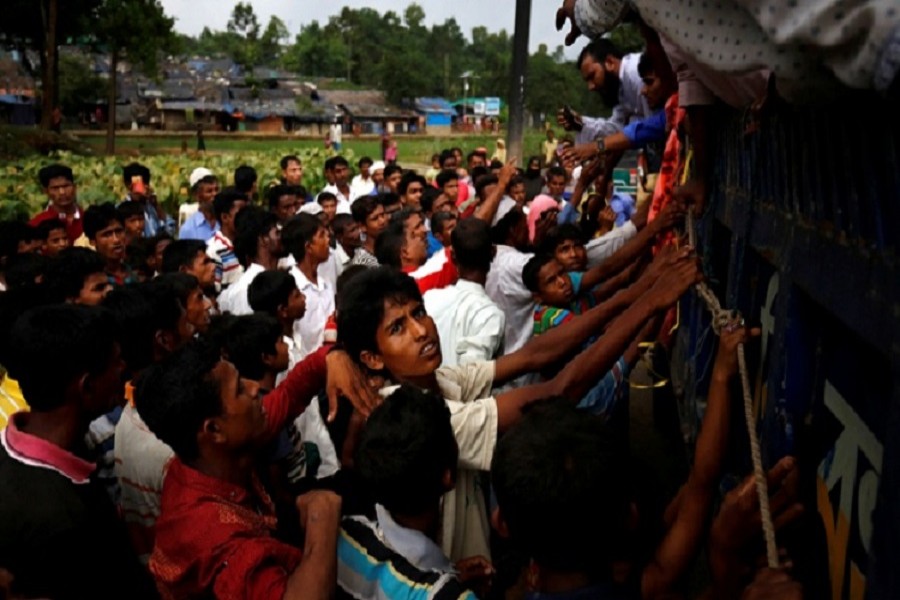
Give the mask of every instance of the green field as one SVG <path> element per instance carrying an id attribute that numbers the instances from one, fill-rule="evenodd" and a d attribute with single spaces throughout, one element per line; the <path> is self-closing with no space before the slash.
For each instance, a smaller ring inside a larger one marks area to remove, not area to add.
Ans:
<path id="1" fill-rule="evenodd" d="M 489 155 L 494 152 L 496 137 L 487 135 L 421 136 L 396 136 L 399 153 L 398 163 L 429 164 L 431 155 L 446 148 L 458 146 L 466 153 L 479 147 L 487 147 Z M 303 149 L 324 149 L 323 140 L 301 137 L 256 135 L 256 136 L 220 134 L 206 137 L 207 153 L 257 152 L 278 150 L 286 153 Z M 116 144 L 117 153 L 127 154 L 180 152 L 184 140 L 187 144 L 187 149 L 193 151 L 196 147 L 196 138 L 192 135 L 141 134 L 135 135 L 124 132 L 117 135 Z M 356 157 L 369 156 L 375 158 L 380 157 L 380 138 L 370 136 L 358 138 L 344 136 L 344 147 L 351 150 Z M 105 138 L 102 132 L 77 132 L 78 136 L 98 153 L 103 153 L 105 146 Z M 539 153 L 544 135 L 538 131 L 528 131 L 525 137 L 525 147 L 528 155 Z"/>

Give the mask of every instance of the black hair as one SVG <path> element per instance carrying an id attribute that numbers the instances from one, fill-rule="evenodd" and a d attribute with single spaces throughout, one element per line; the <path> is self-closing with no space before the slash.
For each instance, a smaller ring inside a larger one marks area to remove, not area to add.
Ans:
<path id="1" fill-rule="evenodd" d="M 127 187 L 131 182 L 133 177 L 138 176 L 140 177 L 145 185 L 150 183 L 151 177 L 151 173 L 149 168 L 137 162 L 134 162 L 127 165 L 123 169 L 123 181 Z"/>
<path id="2" fill-rule="evenodd" d="M 42 240 L 45 242 L 49 239 L 51 232 L 59 230 L 66 231 L 67 233 L 67 227 L 65 221 L 58 219 L 54 219 L 47 219 L 41 222 L 35 227 L 37 238 Z"/>
<path id="3" fill-rule="evenodd" d="M 247 165 L 242 165 L 237 167 L 234 173 L 234 186 L 237 190 L 246 194 L 250 193 L 254 183 L 257 181 L 258 177 L 256 170 L 252 167 Z"/>
<path id="4" fill-rule="evenodd" d="M 472 177 L 475 182 L 475 187 L 476 195 L 480 198 L 485 188 L 491 185 L 495 185 L 499 183 L 499 180 L 497 176 L 489 174 L 485 174 L 477 178 Z"/>
<path id="5" fill-rule="evenodd" d="M 444 165 L 448 159 L 453 158 L 455 161 L 455 155 L 452 149 L 446 149 L 441 152 L 439 159 L 439 163 L 442 169 L 444 168 Z"/>
<path id="6" fill-rule="evenodd" d="M 153 280 L 154 284 L 166 286 L 170 289 L 184 309 L 186 309 L 189 297 L 196 290 L 200 287 L 199 280 L 193 275 L 187 273 L 175 272 L 170 273 L 164 273 Z"/>
<path id="7" fill-rule="evenodd" d="M 432 212 L 434 202 L 442 195 L 442 191 L 431 186 L 426 186 L 423 191 L 423 194 L 420 200 L 420 204 L 424 212 L 427 213 Z"/>
<path id="8" fill-rule="evenodd" d="M 651 56 L 649 52 L 643 52 L 640 57 L 638 64 L 638 73 L 642 78 L 647 77 L 656 72 L 656 69 Z"/>
<path id="9" fill-rule="evenodd" d="M 165 231 L 163 229 L 153 236 L 147 239 L 148 248 L 152 253 L 156 253 L 156 248 L 159 243 L 167 240 L 171 241 L 175 241 L 172 235 Z"/>
<path id="10" fill-rule="evenodd" d="M 338 165 L 348 167 L 349 169 L 349 163 L 343 156 L 339 155 L 331 158 L 332 165 L 332 169 Z"/>
<path id="11" fill-rule="evenodd" d="M 583 62 L 588 55 L 595 61 L 602 64 L 610 55 L 620 60 L 624 55 L 619 48 L 611 41 L 605 38 L 597 38 L 584 47 L 581 51 L 575 64 L 576 68 L 580 69 Z"/>
<path id="12" fill-rule="evenodd" d="M 599 417 L 584 413 L 562 399 L 534 405 L 518 424 L 499 440 L 492 462 L 491 477 L 501 514 L 508 528 L 511 541 L 540 566 L 567 572 L 586 572 L 595 577 L 609 577 L 610 564 L 623 544 L 629 519 L 630 493 L 625 455 L 620 441 Z"/>
<path id="13" fill-rule="evenodd" d="M 525 220 L 526 216 L 522 210 L 516 207 L 507 212 L 491 229 L 492 239 L 495 244 L 506 244 L 511 231 L 518 223 Z"/>
<path id="14" fill-rule="evenodd" d="M 375 242 L 374 252 L 379 264 L 392 267 L 396 269 L 401 269 L 401 252 L 406 243 L 405 223 L 398 221 L 391 221 Z"/>
<path id="15" fill-rule="evenodd" d="M 466 155 L 467 162 L 470 162 L 472 158 L 477 157 L 483 157 L 485 153 L 482 153 L 476 150 L 472 150 Z"/>
<path id="16" fill-rule="evenodd" d="M 275 215 L 257 206 L 247 206 L 239 211 L 235 219 L 235 228 L 234 251 L 237 258 L 241 265 L 246 268 L 257 257 L 258 243 L 259 238 L 265 236 L 273 229 L 277 227 L 278 220 Z"/>
<path id="17" fill-rule="evenodd" d="M 422 302 L 422 295 L 415 281 L 409 276 L 393 268 L 381 266 L 367 269 L 349 282 L 338 297 L 337 316 L 338 338 L 354 361 L 360 362 L 360 356 L 363 351 L 377 352 L 376 333 L 384 316 L 386 300 L 402 304 L 411 301 Z"/>
<path id="18" fill-rule="evenodd" d="M 335 194 L 331 192 L 325 191 L 320 192 L 316 198 L 316 202 L 320 204 L 324 201 L 332 201 L 337 202 L 337 198 Z"/>
<path id="19" fill-rule="evenodd" d="M 402 175 L 403 169 L 399 165 L 393 164 L 388 164 L 383 171 L 383 173 L 385 180 L 391 175 L 396 172 L 400 172 Z"/>
<path id="20" fill-rule="evenodd" d="M 443 169 L 436 177 L 436 181 L 438 188 L 442 190 L 443 188 L 448 182 L 459 179 L 459 175 L 455 170 L 449 169 Z"/>
<path id="21" fill-rule="evenodd" d="M 106 370 L 114 351 L 116 332 L 114 321 L 108 312 L 99 308 L 68 304 L 37 307 L 24 313 L 12 326 L 9 336 L 9 355 L 6 359 L 6 366 L 11 377 L 17 380 L 32 410 L 37 412 L 53 410 L 63 405 L 69 385 L 84 375 L 98 375 Z"/>
<path id="22" fill-rule="evenodd" d="M 174 273 L 179 272 L 181 268 L 190 269 L 193 265 L 198 253 L 206 253 L 206 244 L 200 240 L 186 239 L 174 241 L 166 247 L 163 253 L 162 265 L 160 267 L 161 273 Z"/>
<path id="23" fill-rule="evenodd" d="M 288 196 L 295 196 L 299 198 L 305 199 L 306 195 L 306 190 L 301 186 L 295 186 L 280 184 L 269 187 L 266 193 L 269 209 L 273 210 L 277 209 L 281 197 Z"/>
<path id="24" fill-rule="evenodd" d="M 70 247 L 61 251 L 48 267 L 44 281 L 50 297 L 57 302 L 63 302 L 69 299 L 78 297 L 88 276 L 98 273 L 104 273 L 105 267 L 104 260 L 94 251 L 86 248 L 76 247 Z"/>
<path id="25" fill-rule="evenodd" d="M 356 222 L 351 215 L 344 213 L 337 213 L 331 223 L 332 229 L 337 236 L 342 235 L 344 231 L 350 224 Z"/>
<path id="26" fill-rule="evenodd" d="M 8 368 L 10 355 L 18 350 L 10 343 L 10 332 L 14 324 L 24 313 L 37 307 L 52 304 L 60 304 L 45 292 L 44 286 L 37 286 L 33 285 L 0 292 L 0 364 Z"/>
<path id="27" fill-rule="evenodd" d="M 49 187 L 50 181 L 57 178 L 64 178 L 74 184 L 74 177 L 72 169 L 68 166 L 56 163 L 41 168 L 38 173 L 38 178 L 42 187 L 45 188 Z"/>
<path id="28" fill-rule="evenodd" d="M 509 182 L 506 188 L 506 193 L 509 194 L 512 188 L 518 185 L 524 185 L 525 183 L 524 177 L 520 175 L 515 175 L 517 176 L 512 177 Z"/>
<path id="29" fill-rule="evenodd" d="M 443 234 L 443 228 L 446 223 L 457 219 L 456 215 L 448 212 L 439 212 L 432 215 L 430 223 L 432 233 L 435 235 L 439 234 Z"/>
<path id="30" fill-rule="evenodd" d="M 24 221 L 14 220 L 9 220 L 5 221 L 0 221 L 0 261 L 7 260 L 19 252 L 19 246 L 20 242 L 30 241 L 38 237 L 34 228 Z M 58 218 L 53 220 L 59 222 Z"/>
<path id="31" fill-rule="evenodd" d="M 358 162 L 357 164 L 358 168 L 362 169 L 365 165 L 372 166 L 370 165 L 374 164 L 373 159 L 367 156 L 363 156 Z"/>
<path id="32" fill-rule="evenodd" d="M 418 215 L 424 219 L 424 216 L 421 211 L 412 207 L 403 207 L 390 215 L 390 222 L 399 222 L 405 224 L 410 217 L 414 215 Z"/>
<path id="33" fill-rule="evenodd" d="M 492 260 L 492 244 L 490 226 L 484 221 L 480 219 L 465 219 L 460 221 L 451 234 L 451 242 L 456 264 L 461 268 L 472 269 L 481 272 L 489 271 Z"/>
<path id="34" fill-rule="evenodd" d="M 276 354 L 275 346 L 282 336 L 282 328 L 275 317 L 264 313 L 240 316 L 230 325 L 225 343 L 225 353 L 229 361 L 233 363 L 242 377 L 253 380 L 259 380 L 265 375 L 266 367 L 262 359 L 263 354 Z"/>
<path id="35" fill-rule="evenodd" d="M 561 176 L 568 182 L 568 175 L 566 171 L 563 167 L 557 165 L 549 168 L 546 173 L 546 178 L 548 182 L 553 177 L 557 177 Z"/>
<path id="36" fill-rule="evenodd" d="M 376 196 L 378 202 L 384 207 L 393 206 L 401 203 L 400 195 L 390 192 L 383 192 Z"/>
<path id="37" fill-rule="evenodd" d="M 392 514 L 411 516 L 419 515 L 434 507 L 446 490 L 444 476 L 448 470 L 455 474 L 458 457 L 458 449 L 450 419 L 450 412 L 442 398 L 436 394 L 405 383 L 391 394 L 367 419 L 355 455 L 355 467 L 361 481 L 376 502 L 382 505 Z"/>
<path id="38" fill-rule="evenodd" d="M 296 162 L 302 166 L 302 162 L 298 156 L 294 155 L 288 155 L 280 158 L 280 168 L 283 170 L 287 169 L 290 162 Z"/>
<path id="39" fill-rule="evenodd" d="M 94 240 L 99 231 L 106 228 L 114 221 L 123 224 L 121 219 L 114 205 L 110 202 L 90 206 L 84 211 L 83 220 L 83 230 L 86 236 L 90 240 Z"/>
<path id="40" fill-rule="evenodd" d="M 398 186 L 398 193 L 401 195 L 406 195 L 410 184 L 417 182 L 423 186 L 423 191 L 427 186 L 427 182 L 423 176 L 419 175 L 413 171 L 408 171 L 403 176 Z"/>
<path id="41" fill-rule="evenodd" d="M 544 254 L 551 256 L 555 254 L 557 248 L 561 243 L 571 240 L 583 245 L 586 241 L 586 236 L 579 226 L 571 223 L 567 223 L 552 228 L 544 237 L 538 248 L 538 252 Z"/>
<path id="42" fill-rule="evenodd" d="M 503 162 L 497 159 L 493 159 L 490 163 L 489 167 L 491 171 L 503 168 L 504 164 Z"/>
<path id="43" fill-rule="evenodd" d="M 144 208 L 141 203 L 129 200 L 122 203 L 116 208 L 120 220 L 123 224 L 128 218 L 136 216 L 144 217 Z"/>
<path id="44" fill-rule="evenodd" d="M 32 252 L 16 254 L 8 258 L 5 267 L 5 276 L 8 289 L 14 289 L 29 286 L 38 285 L 43 279 L 47 269 L 52 261 L 47 257 L 37 253 Z"/>
<path id="45" fill-rule="evenodd" d="M 379 205 L 378 199 L 376 196 L 366 195 L 358 198 L 351 204 L 351 212 L 354 220 L 358 223 L 365 224 L 367 218 L 376 210 Z"/>
<path id="46" fill-rule="evenodd" d="M 366 265 L 352 264 L 346 266 L 342 272 L 338 277 L 336 283 L 336 296 L 339 296 L 349 283 L 362 273 L 369 269 Z"/>
<path id="47" fill-rule="evenodd" d="M 276 316 L 279 307 L 287 304 L 291 293 L 297 288 L 296 280 L 287 271 L 275 270 L 260 272 L 250 284 L 247 291 L 249 305 L 254 311 Z"/>
<path id="48" fill-rule="evenodd" d="M 533 256 L 523 267 L 522 276 L 523 283 L 527 289 L 533 293 L 539 293 L 540 287 L 540 270 L 549 263 L 556 259 L 552 254 L 539 254 Z"/>
<path id="49" fill-rule="evenodd" d="M 330 157 L 325 160 L 323 164 L 323 170 L 324 172 L 333 171 L 335 162 L 334 161 L 335 157 Z"/>
<path id="50" fill-rule="evenodd" d="M 132 375 L 152 364 L 154 356 L 155 338 L 158 331 L 177 331 L 179 321 L 183 314 L 182 305 L 172 289 L 155 281 L 114 288 L 103 300 L 102 306 L 108 310 L 115 320 L 123 359 Z"/>
<path id="51" fill-rule="evenodd" d="M 227 187 L 219 192 L 215 197 L 213 201 L 213 210 L 217 219 L 221 220 L 223 214 L 229 213 L 233 208 L 236 201 L 247 201 L 248 199 L 246 194 L 232 187 Z"/>
<path id="52" fill-rule="evenodd" d="M 471 181 L 476 182 L 481 178 L 487 176 L 491 175 L 490 169 L 486 166 L 475 166 L 469 174 Z"/>
<path id="53" fill-rule="evenodd" d="M 197 435 L 206 419 L 218 416 L 222 413 L 221 389 L 212 372 L 221 359 L 220 350 L 213 345 L 202 342 L 192 342 L 167 357 L 159 364 L 152 366 L 138 378 L 134 399 L 136 408 L 149 429 L 163 442 L 172 448 L 177 456 L 184 461 L 193 459 L 198 455 Z"/>
<path id="54" fill-rule="evenodd" d="M 319 229 L 323 227 L 322 223 L 317 217 L 303 213 L 293 217 L 286 222 L 281 232 L 283 248 L 299 263 L 305 258 L 306 244 L 312 241 Z"/>

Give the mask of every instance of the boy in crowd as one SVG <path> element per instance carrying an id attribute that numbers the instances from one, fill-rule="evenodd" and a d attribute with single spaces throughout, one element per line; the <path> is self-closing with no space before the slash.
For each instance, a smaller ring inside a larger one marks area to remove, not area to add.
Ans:
<path id="1" fill-rule="evenodd" d="M 336 542 L 341 500 L 330 492 L 312 492 L 296 500 L 305 536 L 303 550 L 273 537 L 277 525 L 274 504 L 255 474 L 261 448 L 304 408 L 319 390 L 327 386 L 361 404 L 364 400 L 348 391 L 366 386 L 343 352 L 314 352 L 292 370 L 284 382 L 259 400 L 259 384 L 240 377 L 234 365 L 223 359 L 219 348 L 196 341 L 149 369 L 139 382 L 135 399 L 138 412 L 157 437 L 172 448 L 176 455 L 169 465 L 163 485 L 160 518 L 156 521 L 154 550 L 149 565 L 163 597 L 225 596 L 239 599 L 291 597 L 295 594 L 323 600 L 332 596 L 336 575 Z"/>
<path id="2" fill-rule="evenodd" d="M 351 209 L 351 194 L 349 182 L 350 169 L 349 164 L 345 158 L 341 156 L 335 156 L 326 161 L 331 170 L 332 175 L 334 182 L 323 189 L 322 191 L 332 193 L 337 199 L 337 213 L 349 213 Z"/>
<path id="3" fill-rule="evenodd" d="M 386 191 L 379 194 L 377 197 L 384 209 L 386 217 L 390 219 L 392 215 L 401 210 L 403 206 L 401 199 L 396 193 Z"/>
<path id="4" fill-rule="evenodd" d="M 360 173 L 354 177 L 351 182 L 351 202 L 360 196 L 369 195 L 373 193 L 375 189 L 375 184 L 372 179 L 370 171 L 373 161 L 370 157 L 364 156 L 359 160 L 357 165 Z"/>
<path id="5" fill-rule="evenodd" d="M 357 248 L 361 245 L 360 227 L 358 223 L 353 219 L 352 215 L 335 215 L 332 225 L 332 231 L 334 239 L 336 260 L 341 272 L 349 266 Z"/>
<path id="6" fill-rule="evenodd" d="M 282 173 L 282 184 L 290 186 L 302 186 L 303 168 L 301 159 L 295 155 L 287 155 L 280 159 L 280 166 Z"/>
<path id="7" fill-rule="evenodd" d="M 137 278 L 133 271 L 125 262 L 126 253 L 125 234 L 124 227 L 118 213 L 112 203 L 105 203 L 89 207 L 84 213 L 84 233 L 95 249 L 97 253 L 105 262 L 105 271 L 112 286 L 119 286 L 136 282 Z"/>
<path id="8" fill-rule="evenodd" d="M 236 281 L 243 271 L 234 250 L 233 242 L 235 235 L 234 221 L 238 212 L 247 205 L 247 196 L 233 188 L 227 188 L 218 193 L 213 202 L 213 208 L 220 228 L 207 243 L 207 253 L 215 263 L 215 279 L 217 288 L 223 290 Z"/>
<path id="9" fill-rule="evenodd" d="M 65 221 L 50 219 L 41 223 L 37 226 L 38 236 L 42 241 L 40 250 L 41 254 L 50 258 L 54 258 L 58 256 L 60 252 L 64 250 L 70 246 Z"/>
<path id="10" fill-rule="evenodd" d="M 375 196 L 364 196 L 355 200 L 352 206 L 352 215 L 360 230 L 362 242 L 356 249 L 350 264 L 358 264 L 370 267 L 378 266 L 378 261 L 375 255 L 375 245 L 378 238 L 385 229 L 388 221 L 382 205 Z"/>
<path id="11" fill-rule="evenodd" d="M 444 169 L 436 178 L 436 186 L 446 200 L 445 201 L 456 207 L 459 193 L 459 176 L 455 170 Z M 437 207 L 432 209 L 437 212 Z"/>
<path id="12" fill-rule="evenodd" d="M 211 321 L 210 311 L 212 307 L 212 302 L 205 294 L 197 279 L 193 276 L 185 273 L 165 273 L 153 281 L 168 287 L 175 294 L 186 314 L 186 318 L 197 334 L 204 335 L 208 332 Z"/>
<path id="13" fill-rule="evenodd" d="M 131 550 L 125 531 L 103 489 L 92 476 L 97 466 L 84 457 L 84 442 L 88 423 L 121 403 L 123 364 L 112 317 L 100 308 L 70 305 L 37 307 L 21 316 L 10 331 L 9 346 L 15 349 L 6 361 L 11 376 L 18 380 L 31 411 L 16 413 L 0 436 L 0 563 L 14 575 L 16 592 L 30 598 L 155 598 L 154 587 Z M 54 364 L 53 376 L 48 376 L 47 364 Z M 48 576 L 48 565 L 52 565 L 52 576 Z"/>
<path id="14" fill-rule="evenodd" d="M 296 281 L 289 273 L 282 271 L 266 271 L 257 275 L 252 282 L 248 290 L 248 300 L 254 312 L 267 314 L 276 319 L 280 325 L 282 337 L 288 349 L 288 370 L 303 358 L 299 346 L 295 343 L 293 335 L 296 322 L 302 318 L 306 311 L 306 299 L 302 292 L 298 289 Z"/>
<path id="15" fill-rule="evenodd" d="M 424 191 L 428 185 L 424 177 L 412 171 L 409 171 L 403 175 L 398 186 L 398 193 L 404 207 L 421 210 L 421 199 Z"/>
<path id="16" fill-rule="evenodd" d="M 569 177 L 564 168 L 560 166 L 554 166 L 547 169 L 546 178 L 546 188 L 545 193 L 558 201 L 562 201 L 565 190 Z"/>
<path id="17" fill-rule="evenodd" d="M 305 199 L 305 190 L 296 186 L 284 185 L 276 185 L 269 188 L 266 193 L 269 209 L 276 217 L 280 226 L 296 214 Z"/>
<path id="18" fill-rule="evenodd" d="M 253 312 L 248 301 L 247 291 L 254 278 L 262 272 L 276 269 L 279 260 L 283 255 L 280 233 L 277 226 L 277 217 L 257 206 L 247 206 L 239 212 L 235 220 L 236 235 L 234 244 L 235 252 L 243 268 L 243 272 L 236 282 L 220 294 L 218 300 L 220 310 L 237 316 L 250 314 Z"/>
<path id="19" fill-rule="evenodd" d="M 67 248 L 49 265 L 45 280 L 49 297 L 52 301 L 93 306 L 99 305 L 112 287 L 105 272 L 105 264 L 102 258 L 94 251 L 83 248 Z"/>
<path id="20" fill-rule="evenodd" d="M 452 243 L 452 258 L 459 274 L 459 280 L 454 284 L 441 289 L 432 290 L 424 294 L 424 301 L 427 312 L 434 320 L 440 336 L 443 365 L 448 366 L 491 360 L 500 354 L 505 328 L 505 315 L 488 297 L 484 288 L 494 251 L 488 225 L 479 219 L 468 219 L 461 222 L 451 235 Z"/>
<path id="21" fill-rule="evenodd" d="M 151 172 L 147 167 L 139 163 L 131 163 L 123 168 L 123 182 L 129 193 L 122 204 L 131 201 L 138 203 L 141 207 L 145 215 L 144 228 L 144 237 L 151 237 L 162 231 L 174 233 L 175 222 L 167 215 L 159 203 L 151 185 Z"/>
<path id="22" fill-rule="evenodd" d="M 315 216 L 304 214 L 300 214 L 287 223 L 282 231 L 282 245 L 296 261 L 290 272 L 296 282 L 297 287 L 306 299 L 306 310 L 304 316 L 296 321 L 294 328 L 294 341 L 302 357 L 319 349 L 323 344 L 325 324 L 335 308 L 335 291 L 333 285 L 318 272 L 319 265 L 330 259 L 330 237 L 328 231 Z M 366 197 L 357 201 L 362 201 L 372 197 Z"/>
<path id="23" fill-rule="evenodd" d="M 597 373 L 605 373 L 620 355 L 618 345 L 630 342 L 649 318 L 670 306 L 698 277 L 697 264 L 687 257 L 667 270 L 648 291 L 635 299 L 612 323 L 605 305 L 597 307 L 566 326 L 532 340 L 521 351 L 501 356 L 495 361 L 441 368 L 442 356 L 439 337 L 433 320 L 428 316 L 414 279 L 387 267 L 371 269 L 353 278 L 342 294 L 337 316 L 339 340 L 351 357 L 372 373 L 379 374 L 396 384 L 409 383 L 442 395 L 447 401 L 460 452 L 457 485 L 443 500 L 441 547 L 453 561 L 474 556 L 489 556 L 487 516 L 483 493 L 479 488 L 479 471 L 488 470 L 497 437 L 518 421 L 522 408 L 542 397 L 562 395 L 577 403 L 594 384 Z M 553 380 L 491 396 L 492 387 L 555 363 L 579 349 L 585 340 L 599 332 L 604 325 L 608 325 L 602 338 L 572 360 Z"/>
<path id="24" fill-rule="evenodd" d="M 152 269 L 152 277 L 158 276 L 162 270 L 164 252 L 169 245 L 174 242 L 174 238 L 169 234 L 165 232 L 161 232 L 154 236 L 146 240 L 147 252 L 148 255 L 146 261 L 148 268 Z"/>
<path id="25" fill-rule="evenodd" d="M 184 273 L 196 277 L 202 289 L 209 293 L 213 293 L 215 288 L 215 272 L 216 266 L 214 261 L 206 252 L 206 244 L 199 240 L 190 239 L 171 242 L 164 250 L 161 265 L 161 273 Z"/>
<path id="26" fill-rule="evenodd" d="M 265 314 L 247 314 L 239 317 L 229 325 L 224 347 L 225 354 L 234 365 L 241 377 L 255 381 L 259 385 L 260 393 L 266 393 L 275 388 L 277 378 L 288 370 L 290 362 L 289 349 L 283 338 L 281 326 L 275 318 Z"/>
<path id="27" fill-rule="evenodd" d="M 456 282 L 458 274 L 451 258 L 449 247 L 427 259 L 424 221 L 420 213 L 408 209 L 400 212 L 379 239 L 376 249 L 376 254 L 381 264 L 399 269 L 413 278 L 422 293 L 429 290 L 443 288 Z"/>
<path id="28" fill-rule="evenodd" d="M 323 223 L 325 226 L 330 228 L 337 211 L 337 197 L 332 193 L 324 191 L 317 196 L 316 200 L 322 210 L 323 219 Z"/>
<path id="29" fill-rule="evenodd" d="M 179 209 L 179 240 L 194 239 L 206 242 L 219 230 L 219 224 L 213 206 L 213 200 L 219 192 L 219 183 L 212 171 L 203 167 L 198 167 L 192 171 L 189 177 L 189 181 L 193 202 L 183 204 Z"/>
<path id="30" fill-rule="evenodd" d="M 451 246 L 451 235 L 457 224 L 457 218 L 452 214 L 448 212 L 441 212 L 433 215 L 431 219 L 431 232 L 444 248 Z"/>
<path id="31" fill-rule="evenodd" d="M 539 253 L 555 257 L 567 272 L 583 272 L 587 270 L 587 254 L 585 246 L 585 237 L 578 225 L 567 223 L 551 229 L 542 240 L 539 249 Z"/>
<path id="32" fill-rule="evenodd" d="M 474 600 L 475 596 L 462 585 L 455 567 L 441 549 L 437 541 L 441 523 L 441 498 L 455 486 L 459 453 L 448 408 L 439 395 L 404 384 L 391 394 L 369 417 L 362 432 L 354 463 L 360 481 L 376 503 L 374 520 L 363 517 L 348 517 L 343 519 L 338 542 L 338 586 L 354 598 L 398 597 L 425 594 L 429 597 L 448 597 Z M 489 563 L 484 559 L 481 574 L 489 573 Z"/>
<path id="33" fill-rule="evenodd" d="M 145 221 L 146 219 L 143 207 L 139 202 L 127 201 L 120 204 L 116 209 L 125 229 L 125 233 L 126 245 L 129 245 L 136 240 L 144 238 L 145 234 Z"/>
<path id="34" fill-rule="evenodd" d="M 51 164 L 40 169 L 38 176 L 40 184 L 50 203 L 48 208 L 31 219 L 29 225 L 36 226 L 47 220 L 62 220 L 65 224 L 70 243 L 74 244 L 83 234 L 82 212 L 77 202 L 77 190 L 72 170 L 67 166 L 59 164 Z"/>
<path id="35" fill-rule="evenodd" d="M 134 385 L 143 371 L 189 341 L 195 331 L 174 289 L 158 281 L 114 290 L 104 304 L 116 320 L 128 382 L 125 387 L 125 405 L 115 423 L 113 440 L 114 472 L 120 490 L 118 505 L 134 549 L 145 566 L 153 546 L 153 527 L 160 511 L 159 500 L 166 467 L 173 454 L 171 449 L 156 438 L 147 428 L 134 406 Z"/>
<path id="36" fill-rule="evenodd" d="M 399 184 L 403 176 L 403 170 L 398 164 L 388 164 L 384 170 L 384 193 L 399 194 Z"/>

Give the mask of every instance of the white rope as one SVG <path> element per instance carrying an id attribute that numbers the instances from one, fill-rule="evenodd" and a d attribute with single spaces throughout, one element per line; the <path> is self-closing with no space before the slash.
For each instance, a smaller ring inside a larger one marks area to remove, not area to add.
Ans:
<path id="1" fill-rule="evenodd" d="M 770 568 L 777 568 L 779 564 L 774 528 L 769 504 L 767 480 L 762 464 L 761 453 L 752 406 L 752 399 L 743 343 L 737 345 L 738 363 L 742 387 L 744 415 L 748 434 L 756 489 L 759 502 L 762 525 L 766 546 L 767 561 Z M 716 335 L 720 335 L 723 328 L 739 319 L 737 313 L 722 308 L 716 296 L 704 281 L 695 285 L 696 294 L 704 301 L 711 314 L 712 327 Z M 690 246 L 696 249 L 696 235 L 692 211 L 689 207 L 686 216 L 685 224 Z"/>

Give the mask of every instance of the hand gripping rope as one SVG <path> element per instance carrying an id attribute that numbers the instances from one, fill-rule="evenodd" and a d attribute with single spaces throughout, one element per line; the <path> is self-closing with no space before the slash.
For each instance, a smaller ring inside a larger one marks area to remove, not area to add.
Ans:
<path id="1" fill-rule="evenodd" d="M 764 533 L 768 566 L 776 569 L 779 565 L 775 534 L 769 503 L 767 480 L 762 464 L 760 446 L 753 415 L 751 391 L 743 343 L 737 346 L 738 363 L 742 387 L 744 415 L 748 434 L 756 489 L 759 503 L 762 527 Z M 715 295 L 705 282 L 700 282 L 694 286 L 698 295 L 704 302 L 712 315 L 712 329 L 718 336 L 723 329 L 743 326 L 744 322 L 737 312 L 723 309 Z M 690 246 L 696 248 L 696 234 L 692 210 L 689 209 L 686 214 L 685 226 Z"/>

